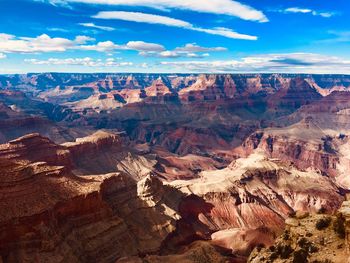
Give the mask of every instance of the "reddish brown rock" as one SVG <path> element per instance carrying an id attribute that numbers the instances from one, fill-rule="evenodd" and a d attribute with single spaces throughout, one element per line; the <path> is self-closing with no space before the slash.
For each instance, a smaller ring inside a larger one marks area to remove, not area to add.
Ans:
<path id="1" fill-rule="evenodd" d="M 110 262 L 124 256 L 135 255 L 139 252 L 143 253 L 157 251 L 165 238 L 174 228 L 178 216 L 175 210 L 177 206 L 176 202 L 181 198 L 175 190 L 168 187 L 163 189 L 163 184 L 157 179 L 149 176 L 137 183 L 132 177 L 122 172 L 90 176 L 76 176 L 72 168 L 79 169 L 79 160 L 91 150 L 96 154 L 120 147 L 117 136 L 105 133 L 98 133 L 92 136 L 70 144 L 58 145 L 36 134 L 26 136 L 0 146 L 0 163 L 1 177 L 0 194 L 1 198 L 0 207 L 0 254 L 3 261 L 8 262 L 28 261 L 73 262 Z M 97 158 L 90 155 L 90 162 L 96 162 Z M 81 171 L 89 171 L 89 166 L 83 166 Z"/>

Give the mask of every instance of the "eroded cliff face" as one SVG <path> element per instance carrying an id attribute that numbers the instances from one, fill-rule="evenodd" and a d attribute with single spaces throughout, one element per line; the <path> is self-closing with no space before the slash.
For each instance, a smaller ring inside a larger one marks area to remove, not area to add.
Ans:
<path id="1" fill-rule="evenodd" d="M 100 151 L 121 148 L 116 135 L 101 132 L 93 136 L 78 140 L 74 144 L 58 145 L 36 134 L 26 136 L 0 146 L 1 180 L 1 195 L 0 210 L 7 212 L 1 213 L 0 224 L 1 231 L 0 242 L 0 251 L 3 262 L 102 262 L 111 262 L 121 257 L 158 251 L 165 237 L 175 229 L 175 223 L 179 216 L 176 211 L 177 202 L 180 198 L 180 193 L 169 187 L 164 187 L 162 182 L 149 174 L 138 182 L 125 172 L 120 172 L 91 176 L 75 175 L 72 169 L 78 169 L 77 160 L 91 150 L 96 156 Z M 94 157 L 90 157 L 90 162 L 95 162 Z"/>
<path id="2" fill-rule="evenodd" d="M 141 156 L 139 148 L 134 150 L 124 146 L 119 135 L 100 131 L 88 137 L 79 139 L 74 142 L 59 145 L 37 134 L 28 135 L 0 146 L 1 180 L 1 211 L 9 211 L 1 214 L 0 225 L 2 232 L 0 239 L 0 250 L 3 262 L 36 261 L 65 262 L 106 262 L 148 259 L 158 261 L 182 259 L 195 262 L 203 251 L 207 260 L 230 260 L 234 262 L 243 262 L 253 248 L 260 244 L 271 245 L 284 227 L 284 219 L 294 211 L 315 211 L 322 208 L 331 213 L 343 200 L 340 190 L 332 181 L 316 172 L 302 172 L 280 161 L 268 159 L 261 151 L 237 160 L 224 169 L 219 170 L 214 166 L 209 166 L 207 171 L 200 172 L 186 180 L 176 180 L 161 167 L 172 167 L 173 156 L 158 152 L 162 158 L 146 151 Z M 184 158 L 173 165 L 183 163 L 184 167 L 178 165 L 176 169 L 187 169 L 190 159 Z M 202 159 L 198 157 L 199 167 L 204 167 Z M 162 182 L 161 177 L 168 180 Z"/>
<path id="3" fill-rule="evenodd" d="M 30 132 L 39 132 L 56 141 L 61 142 L 88 135 L 91 131 L 103 128 L 125 131 L 134 140 L 162 146 L 175 153 L 185 155 L 190 153 L 211 156 L 217 155 L 217 147 L 226 151 L 241 144 L 244 139 L 257 129 L 273 125 L 277 122 L 276 118 L 288 115 L 306 105 L 315 103 L 322 98 L 315 84 L 319 80 L 307 75 L 259 74 L 236 75 L 226 74 L 177 75 L 141 74 L 89 74 L 85 75 L 77 74 L 31 74 L 18 77 L 8 77 L 6 89 L 10 89 L 16 86 L 23 98 L 15 100 L 13 96 L 6 96 L 4 103 L 8 106 L 13 105 L 25 112 L 35 112 L 59 123 L 57 127 L 51 123 L 54 127 L 44 130 L 47 120 L 32 127 L 24 125 L 23 129 L 12 130 L 3 135 L 4 141 L 23 135 L 26 128 Z M 341 77 L 338 82 L 346 84 L 346 77 Z M 82 126 L 87 132 L 82 134 Z"/>
<path id="4" fill-rule="evenodd" d="M 339 208 L 350 185 L 349 100 L 348 77 L 340 76 L 332 80 L 326 76 L 258 74 L 254 75 L 168 75 L 49 74 L 34 75 L 0 78 L 0 84 L 7 89 L 0 92 L 0 142 L 11 141 L 0 146 L 0 259 L 4 262 L 202 262 L 244 262 L 255 247 L 270 247 L 286 226 L 290 227 L 289 215 L 325 211 L 332 214 Z M 299 218 L 304 230 L 311 227 L 310 222 Z M 296 249 L 301 249 L 300 245 L 293 241 Z M 14 87 L 22 92 L 12 91 Z"/>
<path id="5" fill-rule="evenodd" d="M 238 154 L 246 155 L 258 150 L 262 150 L 265 154 L 271 158 L 277 158 L 293 165 L 302 170 L 315 170 L 319 171 L 325 176 L 329 176 L 340 185 L 347 189 L 349 186 L 349 181 L 346 175 L 349 170 L 349 139 L 348 135 L 341 133 L 337 128 L 321 128 L 313 117 L 310 116 L 298 123 L 284 128 L 270 128 L 258 131 L 249 136 L 242 146 L 235 149 Z"/>
<path id="6" fill-rule="evenodd" d="M 269 246 L 276 236 L 280 234 L 284 227 L 284 220 L 295 211 L 305 211 L 314 212 L 320 209 L 333 213 L 339 207 L 344 198 L 339 192 L 339 188 L 327 178 L 316 172 L 302 172 L 283 162 L 266 158 L 263 153 L 255 153 L 246 158 L 237 160 L 228 167 L 222 170 L 202 172 L 198 179 L 183 181 L 176 181 L 169 183 L 188 196 L 180 204 L 179 210 L 182 217 L 182 222 L 188 228 L 194 229 L 197 236 L 211 239 L 213 243 L 232 250 L 233 254 L 247 256 L 252 249 L 259 244 Z M 179 242 L 180 234 L 174 236 L 172 242 Z"/>

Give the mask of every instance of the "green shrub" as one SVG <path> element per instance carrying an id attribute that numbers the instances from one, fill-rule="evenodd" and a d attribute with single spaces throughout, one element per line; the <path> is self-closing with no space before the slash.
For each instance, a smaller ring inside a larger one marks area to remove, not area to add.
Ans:
<path id="1" fill-rule="evenodd" d="M 265 245 L 261 243 L 259 243 L 256 247 L 258 252 L 260 252 L 264 247 L 265 249 Z"/>
<path id="2" fill-rule="evenodd" d="M 300 249 L 296 251 L 293 254 L 293 261 L 291 262 L 296 263 L 307 263 L 308 261 L 307 262 L 308 252 L 304 249 Z"/>
<path id="3" fill-rule="evenodd" d="M 293 252 L 293 250 L 291 246 L 289 245 L 279 245 L 277 248 L 277 253 L 279 254 L 280 258 L 285 259 L 289 258 L 290 256 Z"/>
<path id="4" fill-rule="evenodd" d="M 310 243 L 305 237 L 300 238 L 297 242 L 298 244 L 301 248 L 305 248 L 305 249 L 309 247 Z"/>
<path id="5" fill-rule="evenodd" d="M 340 238 L 344 239 L 346 234 L 345 229 L 345 222 L 344 218 L 340 215 L 337 215 L 336 219 L 333 223 L 333 229 Z"/>
<path id="6" fill-rule="evenodd" d="M 329 228 L 329 226 L 331 222 L 331 218 L 329 217 L 324 217 L 326 218 L 322 218 L 318 220 L 317 219 L 316 225 L 316 229 L 321 230 L 326 229 L 328 226 Z"/>
<path id="7" fill-rule="evenodd" d="M 318 209 L 317 213 L 320 214 L 325 214 L 326 212 L 326 208 L 324 207 L 320 207 L 322 208 Z"/>
<path id="8" fill-rule="evenodd" d="M 296 214 L 296 211 L 292 210 L 294 211 L 289 212 L 288 215 L 289 217 L 294 218 L 295 218 Z"/>
<path id="9" fill-rule="evenodd" d="M 309 252 L 311 253 L 315 253 L 319 251 L 319 248 L 314 245 L 311 244 L 308 249 Z"/>
<path id="10" fill-rule="evenodd" d="M 282 236 L 283 240 L 289 240 L 290 238 L 290 232 L 287 230 L 285 230 Z"/>
<path id="11" fill-rule="evenodd" d="M 277 252 L 272 252 L 270 255 L 269 259 L 272 261 L 273 261 L 279 257 Z"/>

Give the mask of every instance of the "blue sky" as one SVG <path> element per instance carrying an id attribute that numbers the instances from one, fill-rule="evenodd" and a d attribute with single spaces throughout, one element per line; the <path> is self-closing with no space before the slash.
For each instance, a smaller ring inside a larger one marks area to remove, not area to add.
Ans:
<path id="1" fill-rule="evenodd" d="M 242 1 L 220 0 L 0 0 L 0 73 L 16 73 L 52 71 L 57 72 L 241 72 L 350 73 L 350 23 L 348 19 L 350 15 L 350 6 L 347 0 L 325 1 L 301 0 L 246 0 Z"/>

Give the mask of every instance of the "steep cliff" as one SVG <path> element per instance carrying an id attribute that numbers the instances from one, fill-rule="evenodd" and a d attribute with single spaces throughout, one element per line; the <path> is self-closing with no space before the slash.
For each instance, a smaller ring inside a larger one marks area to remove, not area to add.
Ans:
<path id="1" fill-rule="evenodd" d="M 111 262 L 121 257 L 158 251 L 167 235 L 175 229 L 175 223 L 179 216 L 176 211 L 177 203 L 181 198 L 181 193 L 164 184 L 150 174 L 138 181 L 126 173 L 117 171 L 116 166 L 114 173 L 95 175 L 90 171 L 89 175 L 75 175 L 75 170 L 79 171 L 79 161 L 88 155 L 92 164 L 98 160 L 88 152 L 92 152 L 95 156 L 104 151 L 121 151 L 120 143 L 116 135 L 101 132 L 86 138 L 77 140 L 77 142 L 63 145 L 58 145 L 36 134 L 29 135 L 0 146 L 1 187 L 0 218 L 0 254 L 3 262 L 36 262 L 40 261 L 61 262 Z M 89 166 L 84 165 L 82 170 L 89 172 Z"/>

